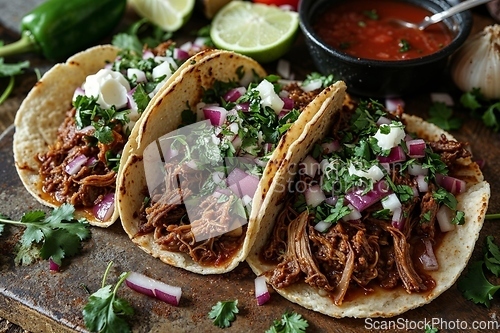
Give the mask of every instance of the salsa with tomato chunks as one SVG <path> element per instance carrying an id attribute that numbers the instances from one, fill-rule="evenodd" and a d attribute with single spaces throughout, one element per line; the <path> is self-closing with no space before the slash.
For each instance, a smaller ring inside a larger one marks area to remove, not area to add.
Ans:
<path id="1" fill-rule="evenodd" d="M 453 38 L 451 31 L 442 22 L 432 25 L 422 31 L 415 29 L 398 26 L 391 19 L 400 19 L 417 23 L 432 15 L 428 10 L 409 3 L 387 0 L 352 0 L 327 7 L 317 15 L 313 28 L 319 37 L 332 47 L 353 56 L 361 58 L 392 61 L 417 58 L 437 52 L 451 42 Z"/>

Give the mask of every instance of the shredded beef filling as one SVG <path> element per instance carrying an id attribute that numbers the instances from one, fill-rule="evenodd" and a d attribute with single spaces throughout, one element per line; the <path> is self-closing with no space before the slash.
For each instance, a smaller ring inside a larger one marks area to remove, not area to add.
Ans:
<path id="1" fill-rule="evenodd" d="M 75 111 L 73 107 L 67 114 L 65 120 L 58 129 L 57 142 L 44 154 L 40 154 L 36 157 L 41 162 L 40 173 L 42 177 L 42 189 L 58 202 L 63 203 L 69 203 L 77 207 L 92 207 L 102 200 L 103 196 L 114 191 L 116 179 L 116 172 L 107 168 L 106 154 L 109 150 L 115 155 L 122 150 L 125 140 L 122 135 L 121 126 L 117 124 L 113 130 L 114 140 L 112 144 L 108 145 L 101 144 L 93 145 L 89 144 L 87 131 L 78 131 L 74 119 Z M 77 173 L 72 175 L 67 172 L 66 168 L 74 159 L 81 155 L 96 159 L 91 163 L 83 166 Z"/>
<path id="2" fill-rule="evenodd" d="M 361 219 L 347 222 L 340 220 L 325 232 L 318 232 L 314 227 L 314 216 L 308 216 L 307 210 L 301 213 L 296 212 L 293 208 L 300 190 L 287 196 L 284 209 L 277 218 L 270 238 L 260 254 L 261 260 L 278 265 L 271 271 L 265 272 L 274 288 L 283 288 L 302 281 L 318 289 L 320 293 L 330 295 L 336 305 L 341 305 L 349 289 L 359 289 L 370 291 L 377 286 L 390 290 L 401 285 L 408 293 L 429 291 L 435 281 L 417 269 L 415 250 L 415 244 L 424 240 L 428 240 L 435 244 L 438 231 L 436 229 L 436 216 L 439 206 L 432 195 L 433 185 L 429 184 L 429 191 L 420 198 L 416 197 L 403 204 L 404 227 L 401 231 L 392 226 L 390 221 L 373 218 L 370 213 L 382 209 L 380 202 L 365 210 Z M 452 170 L 457 159 L 470 156 L 465 144 L 449 141 L 444 136 L 429 145 Z M 396 184 L 413 185 L 408 174 L 396 168 L 392 170 L 392 181 Z M 336 123 L 339 127 L 346 126 L 348 117 L 345 112 L 339 112 Z M 311 181 L 307 176 L 301 175 L 298 183 L 304 184 Z M 427 219 L 421 218 L 426 213 Z"/>

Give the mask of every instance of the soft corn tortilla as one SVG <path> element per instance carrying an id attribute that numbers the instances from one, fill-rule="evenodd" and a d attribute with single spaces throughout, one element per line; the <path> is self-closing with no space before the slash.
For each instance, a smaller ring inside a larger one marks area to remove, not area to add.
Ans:
<path id="1" fill-rule="evenodd" d="M 99 45 L 80 52 L 71 57 L 64 63 L 57 64 L 46 72 L 29 93 L 21 105 L 16 115 L 15 122 L 16 129 L 13 141 L 13 149 L 16 169 L 23 184 L 30 194 L 41 203 L 50 207 L 56 207 L 62 205 L 52 199 L 42 190 L 41 179 L 39 172 L 39 164 L 36 158 L 37 154 L 44 154 L 49 150 L 49 146 L 56 142 L 58 129 L 66 117 L 66 113 L 72 106 L 72 100 L 75 89 L 83 84 L 87 76 L 95 73 L 104 68 L 106 64 L 114 61 L 120 49 L 111 45 Z M 106 222 L 95 218 L 90 209 L 76 209 L 75 218 L 86 218 L 91 225 L 102 227 L 107 227 L 113 224 L 119 216 L 115 200 L 115 208 L 111 217 Z M 165 87 L 179 75 L 177 70 L 164 85 Z M 135 142 L 134 138 L 138 134 L 134 128 L 128 140 Z M 156 94 L 149 104 L 153 104 L 157 96 Z"/>
<path id="2" fill-rule="evenodd" d="M 468 189 L 457 197 L 459 210 L 466 212 L 465 224 L 457 227 L 446 234 L 435 254 L 439 264 L 439 270 L 434 272 L 428 272 L 436 282 L 435 288 L 428 293 L 407 293 L 402 287 L 392 291 L 382 290 L 367 296 L 361 295 L 352 300 L 346 301 L 340 306 L 335 305 L 329 297 L 320 296 L 317 289 L 303 282 L 294 284 L 288 287 L 275 290 L 287 299 L 309 309 L 334 317 L 356 317 L 360 318 L 373 317 L 391 317 L 430 302 L 453 285 L 466 266 L 482 227 L 487 208 L 490 195 L 490 188 L 477 164 L 469 160 L 464 161 L 464 165 L 457 176 L 466 181 Z M 262 209 L 264 218 L 261 222 L 261 227 L 255 243 L 248 256 L 247 261 L 256 275 L 261 275 L 267 271 L 274 269 L 274 265 L 265 264 L 259 260 L 259 254 L 270 236 L 273 229 L 273 224 L 282 207 L 281 202 L 286 194 L 275 191 L 288 181 L 292 180 L 286 166 L 296 165 L 308 154 L 313 143 L 322 138 L 325 134 L 321 116 L 317 123 L 310 123 L 310 129 L 304 132 L 299 139 L 294 142 L 288 153 L 282 167 L 275 176 L 276 181 L 272 185 L 270 190 L 273 194 L 266 197 Z M 423 139 L 433 141 L 438 140 L 441 134 L 445 134 L 449 140 L 454 138 L 435 125 L 426 122 L 416 116 L 404 115 L 408 132 L 413 132 Z M 327 121 L 330 115 L 323 114 Z"/>
<path id="3" fill-rule="evenodd" d="M 42 204 L 55 208 L 61 204 L 49 199 L 48 195 L 43 192 L 39 172 L 39 164 L 36 158 L 37 154 L 44 154 L 49 150 L 49 146 L 56 142 L 58 129 L 65 119 L 67 111 L 72 107 L 72 99 L 75 89 L 81 86 L 88 75 L 95 73 L 104 67 L 107 62 L 112 62 L 118 54 L 119 49 L 110 45 L 101 45 L 78 53 L 71 57 L 64 63 L 57 64 L 44 74 L 29 93 L 22 103 L 16 115 L 15 122 L 15 132 L 13 140 L 13 149 L 16 169 L 23 184 L 30 194 Z M 74 213 L 77 218 L 84 217 L 92 224 L 105 227 L 110 225 L 119 217 L 116 209 L 113 215 L 108 221 L 100 221 L 87 212 L 78 210 Z"/>
<path id="4" fill-rule="evenodd" d="M 230 271 L 245 259 L 254 241 L 262 219 L 261 203 L 265 198 L 278 167 L 291 145 L 303 132 L 308 130 L 310 121 L 315 121 L 316 117 L 342 104 L 346 84 L 340 82 L 326 89 L 310 103 L 283 137 L 264 171 L 252 203 L 252 208 L 243 245 L 236 255 L 230 260 L 219 266 L 203 266 L 193 261 L 189 254 L 166 251 L 156 244 L 152 234 L 137 236 L 139 222 L 137 214 L 144 200 L 143 189 L 147 187 L 143 163 L 143 151 L 151 143 L 163 135 L 175 130 L 181 122 L 181 112 L 186 109 L 186 102 L 192 110 L 200 100 L 204 89 L 211 87 L 216 80 L 222 81 L 237 80 L 236 69 L 241 68 L 247 75 L 254 72 L 260 77 L 266 76 L 265 70 L 256 62 L 250 58 L 227 51 L 214 50 L 205 52 L 205 56 L 183 70 L 180 76 L 163 91 L 149 111 L 137 126 L 138 134 L 135 142 L 128 143 L 129 153 L 123 164 L 118 179 L 118 188 L 117 201 L 123 227 L 133 242 L 146 252 L 166 263 L 199 274 L 220 274 Z"/>

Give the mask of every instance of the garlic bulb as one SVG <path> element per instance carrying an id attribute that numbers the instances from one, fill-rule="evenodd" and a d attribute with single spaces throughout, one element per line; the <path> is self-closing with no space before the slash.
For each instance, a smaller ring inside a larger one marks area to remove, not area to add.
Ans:
<path id="1" fill-rule="evenodd" d="M 496 99 L 500 98 L 500 25 L 495 24 L 486 27 L 480 32 L 469 39 L 464 44 L 456 53 L 452 58 L 451 69 L 451 74 L 454 82 L 458 88 L 465 92 L 469 92 L 474 88 L 479 88 L 483 96 L 489 99 Z"/>

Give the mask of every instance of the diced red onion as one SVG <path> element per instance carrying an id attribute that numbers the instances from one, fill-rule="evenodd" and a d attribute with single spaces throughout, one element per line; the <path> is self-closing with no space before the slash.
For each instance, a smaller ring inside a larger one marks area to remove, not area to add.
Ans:
<path id="1" fill-rule="evenodd" d="M 85 166 L 89 167 L 93 167 L 98 163 L 98 159 L 96 157 L 92 156 L 89 158 L 88 159 L 85 165 Z"/>
<path id="2" fill-rule="evenodd" d="M 315 207 L 322 203 L 324 201 L 325 201 L 326 197 L 321 188 L 319 185 L 315 185 L 308 187 L 305 191 L 304 195 L 305 195 L 306 204 L 309 206 Z"/>
<path id="3" fill-rule="evenodd" d="M 323 221 L 320 221 L 314 225 L 314 229 L 318 231 L 319 232 L 326 232 L 332 225 L 332 223 Z"/>
<path id="4" fill-rule="evenodd" d="M 413 176 L 417 176 L 421 175 L 425 176 L 427 175 L 429 170 L 428 168 L 424 168 L 421 164 L 417 163 L 413 163 L 408 166 L 408 173 Z"/>
<path id="5" fill-rule="evenodd" d="M 60 266 L 51 259 L 53 258 L 49 258 L 49 267 L 50 271 L 58 272 L 60 268 Z"/>
<path id="6" fill-rule="evenodd" d="M 137 113 L 138 109 L 137 103 L 133 97 L 133 95 L 134 91 L 132 90 L 127 93 L 127 107 L 133 112 Z"/>
<path id="7" fill-rule="evenodd" d="M 330 197 L 328 197 L 325 199 L 325 203 L 332 206 L 335 206 L 338 200 L 338 197 L 334 196 Z"/>
<path id="8" fill-rule="evenodd" d="M 317 173 L 319 168 L 319 164 L 317 160 L 312 157 L 311 155 L 307 155 L 300 164 L 302 167 L 303 172 L 310 177 L 314 178 L 315 177 Z"/>
<path id="9" fill-rule="evenodd" d="M 95 217 L 102 221 L 107 221 L 113 215 L 114 211 L 114 206 L 115 200 L 114 193 L 109 193 L 104 196 L 102 200 L 93 207 L 93 213 Z"/>
<path id="10" fill-rule="evenodd" d="M 383 163 L 381 162 L 380 164 L 385 170 L 388 174 L 391 172 L 390 163 L 384 162 Z"/>
<path id="11" fill-rule="evenodd" d="M 403 108 L 405 105 L 405 101 L 399 98 L 387 98 L 385 101 L 385 106 L 387 110 L 387 111 L 392 112 L 396 111 L 399 104 Z"/>
<path id="12" fill-rule="evenodd" d="M 186 42 L 180 46 L 178 47 L 182 50 L 188 52 L 190 51 L 193 45 L 192 42 L 188 41 L 189 42 Z"/>
<path id="13" fill-rule="evenodd" d="M 406 140 L 406 144 L 408 149 L 408 155 L 412 158 L 420 158 L 425 156 L 425 152 L 426 144 L 424 140 L 422 139 L 415 139 L 407 141 Z"/>
<path id="14" fill-rule="evenodd" d="M 187 51 L 189 50 L 184 50 L 180 48 L 174 48 L 173 55 L 174 58 L 179 60 L 183 61 L 187 60 L 190 56 L 188 52 Z"/>
<path id="15" fill-rule="evenodd" d="M 146 59 L 153 58 L 155 57 L 152 51 L 148 50 L 144 50 L 142 55 L 142 59 Z"/>
<path id="16" fill-rule="evenodd" d="M 79 154 L 70 161 L 65 167 L 65 172 L 69 174 L 70 175 L 74 175 L 78 173 L 83 166 L 87 163 L 88 159 L 85 155 L 81 154 Z"/>
<path id="17" fill-rule="evenodd" d="M 436 182 L 445 189 L 449 192 L 453 194 L 458 194 L 464 192 L 466 188 L 466 182 L 457 178 L 445 175 L 440 174 L 436 174 Z"/>
<path id="18" fill-rule="evenodd" d="M 233 192 L 230 189 L 226 188 L 218 188 L 214 191 L 213 195 L 217 197 L 220 197 L 222 195 L 230 196 Z"/>
<path id="19" fill-rule="evenodd" d="M 417 175 L 416 178 L 417 185 L 419 192 L 425 193 L 428 192 L 429 186 L 428 181 L 427 183 L 426 176 L 424 175 Z"/>
<path id="20" fill-rule="evenodd" d="M 294 108 L 294 100 L 288 97 L 281 97 L 281 98 L 283 101 L 284 102 L 283 109 L 290 110 Z"/>
<path id="21" fill-rule="evenodd" d="M 279 112 L 278 117 L 278 119 L 280 119 L 287 115 L 290 111 L 290 109 L 283 109 Z"/>
<path id="22" fill-rule="evenodd" d="M 382 163 L 394 163 L 401 162 L 406 160 L 406 155 L 402 147 L 401 146 L 397 146 L 392 148 L 391 148 L 390 152 L 388 156 L 377 156 L 377 159 Z"/>
<path id="23" fill-rule="evenodd" d="M 384 197 L 390 192 L 389 186 L 385 180 L 382 180 L 374 184 L 374 188 L 363 195 L 363 189 L 356 189 L 345 194 L 345 199 L 355 208 L 360 212 L 369 207 L 375 203 L 379 201 Z"/>
<path id="24" fill-rule="evenodd" d="M 246 88 L 244 87 L 237 87 L 232 89 L 231 89 L 223 96 L 224 100 L 228 101 L 229 102 L 236 102 L 240 97 L 246 93 Z"/>
<path id="25" fill-rule="evenodd" d="M 72 101 L 75 101 L 78 96 L 84 96 L 85 94 L 85 92 L 83 88 L 79 87 L 77 87 L 74 92 L 72 99 Z"/>
<path id="26" fill-rule="evenodd" d="M 244 112 L 248 112 L 249 110 L 249 103 L 247 102 L 243 103 L 241 103 L 236 105 L 235 108 L 236 110 Z"/>
<path id="27" fill-rule="evenodd" d="M 325 154 L 330 154 L 330 153 L 339 151 L 341 148 L 340 142 L 337 140 L 330 140 L 332 141 L 328 141 L 321 144 L 322 149 Z"/>
<path id="28" fill-rule="evenodd" d="M 436 214 L 436 218 L 438 222 L 441 232 L 446 232 L 451 231 L 455 229 L 455 224 L 451 223 L 455 213 L 448 207 L 446 205 L 442 205 Z"/>
<path id="29" fill-rule="evenodd" d="M 454 104 L 453 98 L 452 98 L 450 94 L 446 93 L 431 93 L 430 96 L 432 102 L 439 102 L 443 103 L 448 106 L 453 106 Z"/>
<path id="30" fill-rule="evenodd" d="M 239 168 L 234 168 L 228 175 L 226 179 L 226 184 L 229 186 L 239 182 L 243 179 L 248 175 L 245 171 Z"/>
<path id="31" fill-rule="evenodd" d="M 348 204 L 349 210 L 350 208 L 350 213 L 342 218 L 342 220 L 347 221 L 357 220 L 361 218 L 362 216 L 360 212 L 350 204 Z"/>
<path id="32" fill-rule="evenodd" d="M 395 193 L 392 193 L 387 196 L 383 198 L 381 202 L 384 209 L 388 209 L 392 212 L 394 212 L 395 209 L 403 207 L 399 199 Z"/>
<path id="33" fill-rule="evenodd" d="M 291 72 L 290 67 L 291 69 L 290 62 L 287 60 L 283 59 L 279 59 L 277 63 L 277 74 L 281 76 L 281 77 L 285 79 L 289 79 L 290 77 Z"/>
<path id="34" fill-rule="evenodd" d="M 382 116 L 377 120 L 376 124 L 380 126 L 380 125 L 385 124 L 391 124 L 392 121 L 389 118 Z"/>
<path id="35" fill-rule="evenodd" d="M 433 250 L 432 244 L 430 240 L 428 239 L 424 239 L 422 240 L 425 245 L 425 252 L 424 252 L 420 255 L 419 259 L 422 264 L 423 269 L 427 271 L 435 271 L 439 269 L 439 266 Z"/>
<path id="36" fill-rule="evenodd" d="M 168 284 L 158 281 L 139 273 L 135 272 L 130 272 L 127 277 L 125 281 L 126 285 L 133 290 L 148 296 L 156 298 L 171 305 L 178 306 L 182 295 L 182 290 L 180 287 L 172 286 Z"/>
<path id="37" fill-rule="evenodd" d="M 400 207 L 393 210 L 393 213 L 391 221 L 392 226 L 398 229 L 398 230 L 402 230 L 404 226 L 404 222 L 402 218 L 402 207 Z"/>
<path id="38" fill-rule="evenodd" d="M 240 191 L 241 189 L 241 195 L 243 196 L 247 195 L 253 198 L 259 184 L 259 179 L 257 176 L 248 174 L 247 176 L 239 181 Z"/>
<path id="39" fill-rule="evenodd" d="M 227 114 L 227 110 L 225 108 L 218 106 L 211 105 L 209 106 L 204 106 L 203 111 L 205 119 L 208 119 L 213 126 L 220 126 L 225 122 Z"/>
<path id="40" fill-rule="evenodd" d="M 259 306 L 265 304 L 270 298 L 270 294 L 268 290 L 266 281 L 265 276 L 259 276 L 254 280 L 255 290 L 255 296 L 257 300 L 257 303 Z"/>

